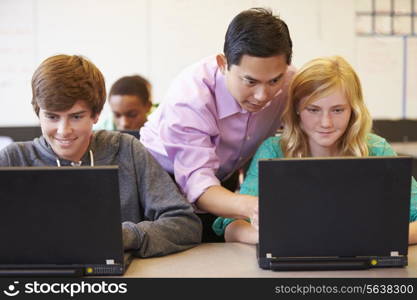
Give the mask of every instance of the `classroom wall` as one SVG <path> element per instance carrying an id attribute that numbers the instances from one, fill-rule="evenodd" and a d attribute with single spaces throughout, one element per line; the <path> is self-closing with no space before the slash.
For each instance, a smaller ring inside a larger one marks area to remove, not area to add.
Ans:
<path id="1" fill-rule="evenodd" d="M 253 7 L 270 7 L 286 21 L 290 29 L 294 44 L 293 64 L 298 67 L 314 57 L 326 55 L 341 55 L 348 59 L 357 70 L 362 80 L 367 103 L 374 118 L 417 118 L 417 43 L 415 37 L 408 39 L 407 67 L 408 85 L 404 87 L 403 37 L 356 37 L 356 11 L 368 6 L 371 0 L 230 0 L 71 0 L 0 0 L 0 105 L 0 126 L 35 125 L 37 121 L 30 105 L 31 96 L 30 79 L 34 70 L 44 58 L 58 53 L 81 54 L 91 59 L 105 75 L 108 88 L 118 77 L 139 73 L 149 78 L 154 86 L 154 102 L 161 102 L 172 79 L 181 69 L 203 57 L 221 52 L 226 28 L 232 18 L 241 11 Z M 404 111 L 404 88 L 406 88 L 406 110 Z M 106 106 L 104 114 L 109 112 Z"/>

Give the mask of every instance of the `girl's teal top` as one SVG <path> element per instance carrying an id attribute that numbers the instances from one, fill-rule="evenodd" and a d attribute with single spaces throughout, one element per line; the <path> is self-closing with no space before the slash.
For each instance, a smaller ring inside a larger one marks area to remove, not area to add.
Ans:
<path id="1" fill-rule="evenodd" d="M 269 138 L 262 143 L 252 160 L 251 164 L 241 188 L 240 193 L 254 196 L 258 196 L 258 162 L 260 159 L 283 158 L 284 156 L 280 144 L 281 136 L 275 136 Z M 383 138 L 374 134 L 369 134 L 368 139 L 369 156 L 395 156 L 397 155 L 387 141 Z M 412 177 L 411 191 L 410 212 L 409 222 L 417 221 L 417 181 Z M 217 235 L 223 235 L 227 226 L 236 219 L 219 217 L 214 222 L 212 226 L 213 229 Z"/>

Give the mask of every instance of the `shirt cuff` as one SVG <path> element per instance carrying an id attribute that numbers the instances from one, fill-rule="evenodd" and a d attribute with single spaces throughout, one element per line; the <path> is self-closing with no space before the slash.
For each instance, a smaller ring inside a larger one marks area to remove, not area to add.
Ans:
<path id="1" fill-rule="evenodd" d="M 195 203 L 199 198 L 209 187 L 214 186 L 220 186 L 221 184 L 219 179 L 213 175 L 209 174 L 204 174 L 204 172 L 194 172 L 188 179 L 184 191 L 187 196 L 188 201 L 191 203 Z"/>

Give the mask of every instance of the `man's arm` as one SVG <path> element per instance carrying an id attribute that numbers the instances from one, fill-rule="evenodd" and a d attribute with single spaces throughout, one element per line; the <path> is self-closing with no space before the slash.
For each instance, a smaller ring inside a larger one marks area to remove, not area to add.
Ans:
<path id="1" fill-rule="evenodd" d="M 210 186 L 199 198 L 196 203 L 197 208 L 199 209 L 213 214 L 219 216 L 231 218 L 252 218 L 258 213 L 258 198 L 253 196 L 234 193 L 221 186 Z"/>

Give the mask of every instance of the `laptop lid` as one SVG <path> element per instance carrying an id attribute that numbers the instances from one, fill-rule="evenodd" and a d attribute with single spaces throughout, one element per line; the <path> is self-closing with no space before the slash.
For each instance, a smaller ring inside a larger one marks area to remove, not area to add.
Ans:
<path id="1" fill-rule="evenodd" d="M 338 258 L 407 256 L 408 247 L 408 237 L 411 173 L 411 157 L 383 157 L 345 158 L 313 158 L 260 160 L 259 165 L 259 242 L 258 253 L 260 266 L 269 268 L 271 261 L 281 258 L 313 258 L 325 257 Z"/>
<path id="2" fill-rule="evenodd" d="M 122 274 L 124 270 L 123 265 L 123 252 L 121 226 L 120 201 L 118 179 L 118 166 L 107 166 L 105 167 L 18 167 L 0 168 L 0 238 L 2 242 L 0 249 L 0 269 L 31 270 L 37 270 L 41 273 L 45 270 L 66 270 L 72 272 L 87 274 Z"/>
<path id="3" fill-rule="evenodd" d="M 140 134 L 139 130 L 120 130 L 121 133 L 124 133 L 132 135 L 138 139 L 140 139 Z"/>

